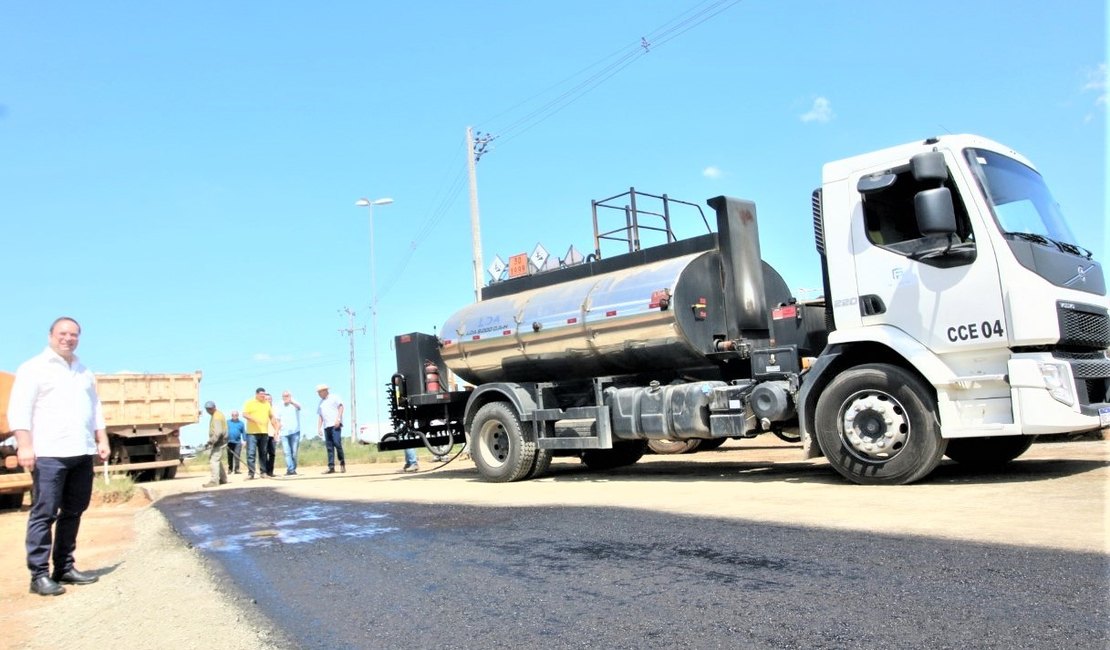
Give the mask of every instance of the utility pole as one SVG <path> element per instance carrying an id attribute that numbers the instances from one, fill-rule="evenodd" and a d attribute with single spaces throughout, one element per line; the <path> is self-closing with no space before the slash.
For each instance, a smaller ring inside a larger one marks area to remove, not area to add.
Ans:
<path id="1" fill-rule="evenodd" d="M 479 208 L 477 190 L 476 165 L 494 137 L 480 132 L 476 136 L 469 125 L 466 130 L 471 222 L 474 290 L 476 302 L 481 300 L 481 290 L 483 283 L 483 265 L 479 219 Z"/>
<path id="2" fill-rule="evenodd" d="M 342 334 L 346 334 L 349 338 L 350 362 L 350 394 L 349 398 L 351 417 L 351 440 L 352 444 L 357 444 L 358 427 L 357 412 L 356 389 L 356 363 L 354 332 L 360 332 L 365 333 L 365 327 L 355 328 L 354 323 L 355 312 L 348 307 L 344 307 L 339 313 L 346 313 L 348 317 L 348 328 L 337 330 Z"/>

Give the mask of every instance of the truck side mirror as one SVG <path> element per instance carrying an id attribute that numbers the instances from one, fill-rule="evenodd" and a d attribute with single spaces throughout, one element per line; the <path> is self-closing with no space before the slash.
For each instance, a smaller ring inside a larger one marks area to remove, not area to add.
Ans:
<path id="1" fill-rule="evenodd" d="M 949 189 L 942 187 L 919 191 L 914 198 L 914 206 L 919 230 L 923 235 L 950 234 L 957 231 L 953 200 Z"/>
<path id="2" fill-rule="evenodd" d="M 897 179 L 896 175 L 890 172 L 878 174 L 874 174 L 860 178 L 857 184 L 857 191 L 861 194 L 866 195 L 882 191 L 894 185 Z"/>
<path id="3" fill-rule="evenodd" d="M 948 176 L 943 154 L 939 150 L 915 155 L 910 160 L 911 169 L 915 181 L 922 182 L 933 182 L 942 183 L 947 180 Z"/>

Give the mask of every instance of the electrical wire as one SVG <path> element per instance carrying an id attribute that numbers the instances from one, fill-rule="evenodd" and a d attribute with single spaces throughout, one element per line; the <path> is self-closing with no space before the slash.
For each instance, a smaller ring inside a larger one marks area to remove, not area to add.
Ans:
<path id="1" fill-rule="evenodd" d="M 623 46 L 563 79 L 495 114 L 487 121 L 494 121 L 592 70 L 600 68 L 559 95 L 515 119 L 503 128 L 498 129 L 493 139 L 505 143 L 509 142 L 549 119 L 610 79 L 645 55 L 739 4 L 743 0 L 704 0 L 647 33 L 639 40 Z M 417 249 L 433 234 L 455 203 L 465 186 L 467 173 L 465 165 L 450 165 L 448 169 L 456 169 L 455 175 L 438 195 L 442 197 L 417 231 L 404 255 L 394 267 L 394 272 L 378 291 L 371 309 L 375 309 L 382 299 L 402 278 Z"/>

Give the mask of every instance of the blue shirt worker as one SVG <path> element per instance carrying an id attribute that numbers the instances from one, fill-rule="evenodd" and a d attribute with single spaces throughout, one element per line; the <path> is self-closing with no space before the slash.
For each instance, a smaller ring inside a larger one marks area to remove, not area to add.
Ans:
<path id="1" fill-rule="evenodd" d="M 282 445 L 286 463 L 286 476 L 297 476 L 297 458 L 301 434 L 300 419 L 301 405 L 293 399 L 289 391 L 283 391 L 282 396 L 283 404 L 277 409 Z"/>
<path id="2" fill-rule="evenodd" d="M 74 554 L 81 517 L 91 500 L 95 456 L 106 461 L 110 450 L 101 403 L 97 395 L 94 376 L 75 355 L 82 329 L 73 318 L 63 317 L 55 320 L 49 329 L 48 348 L 19 367 L 10 393 L 8 419 L 17 441 L 17 458 L 20 465 L 32 474 L 34 497 L 28 519 L 26 539 L 27 566 L 31 575 L 30 592 L 44 596 L 59 595 L 66 591 L 62 584 L 86 585 L 96 582 L 99 577 L 76 570 Z"/>
<path id="3" fill-rule="evenodd" d="M 315 389 L 321 400 L 317 410 L 318 416 L 318 435 L 324 438 L 327 452 L 328 468 L 324 473 L 329 474 L 335 473 L 335 458 L 338 457 L 341 472 L 345 472 L 345 458 L 342 443 L 342 419 L 344 407 L 341 399 L 336 395 L 330 393 L 329 387 L 325 384 L 319 384 Z"/>
<path id="4" fill-rule="evenodd" d="M 240 419 L 238 411 L 232 411 L 229 420 L 227 421 L 228 441 L 227 445 L 228 449 L 228 472 L 236 474 L 241 473 L 240 467 L 241 463 L 241 446 L 245 435 L 245 423 Z"/>

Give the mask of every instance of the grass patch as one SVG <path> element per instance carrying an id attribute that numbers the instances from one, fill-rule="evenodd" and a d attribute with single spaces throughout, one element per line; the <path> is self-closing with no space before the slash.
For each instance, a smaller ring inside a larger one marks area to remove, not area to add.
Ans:
<path id="1" fill-rule="evenodd" d="M 392 451 L 378 452 L 376 446 L 353 443 L 348 439 L 344 439 L 343 444 L 346 459 L 348 464 L 400 463 L 404 461 L 404 451 Z M 298 467 L 327 466 L 327 453 L 324 441 L 313 436 L 306 439 L 303 434 L 298 452 Z M 194 472 L 209 472 L 209 453 L 203 452 L 194 457 L 185 461 L 183 471 Z M 284 453 L 279 443 L 276 448 L 275 471 L 285 466 Z M 432 455 L 423 447 L 417 449 L 417 456 L 420 461 L 431 460 Z M 245 470 L 247 457 L 246 444 L 240 446 L 239 455 Z M 226 467 L 226 454 L 223 462 Z"/>
<path id="2" fill-rule="evenodd" d="M 93 488 L 94 499 L 101 503 L 125 503 L 131 500 L 135 493 L 135 482 L 130 476 L 120 473 L 110 475 L 110 480 L 105 478 L 103 472 L 97 472 L 94 479 Z"/>

